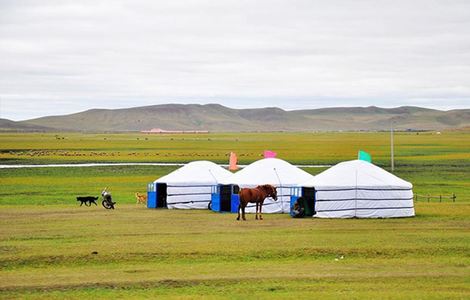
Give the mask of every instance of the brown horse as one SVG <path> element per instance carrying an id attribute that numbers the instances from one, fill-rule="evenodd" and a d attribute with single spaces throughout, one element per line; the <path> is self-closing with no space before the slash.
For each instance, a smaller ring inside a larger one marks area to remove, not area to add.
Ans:
<path id="1" fill-rule="evenodd" d="M 275 186 L 269 185 L 261 185 L 254 188 L 244 188 L 240 190 L 239 195 L 239 199 L 240 201 L 238 209 L 238 215 L 237 220 L 240 220 L 240 209 L 242 212 L 242 219 L 246 221 L 245 214 L 245 209 L 248 203 L 256 203 L 256 215 L 255 219 L 258 219 L 258 206 L 259 208 L 259 219 L 262 220 L 262 207 L 264 200 L 268 197 L 272 197 L 277 202 L 277 191 Z"/>

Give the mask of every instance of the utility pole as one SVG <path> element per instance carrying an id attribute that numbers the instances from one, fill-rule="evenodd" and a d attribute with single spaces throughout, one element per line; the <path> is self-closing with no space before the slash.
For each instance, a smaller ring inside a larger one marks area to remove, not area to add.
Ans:
<path id="1" fill-rule="evenodd" d="M 393 120 L 390 125 L 391 142 L 391 172 L 394 172 L 394 147 L 393 130 Z"/>

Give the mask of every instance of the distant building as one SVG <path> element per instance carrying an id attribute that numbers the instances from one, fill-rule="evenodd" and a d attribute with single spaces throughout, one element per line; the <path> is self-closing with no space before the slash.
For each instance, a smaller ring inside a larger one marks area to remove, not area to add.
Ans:
<path id="1" fill-rule="evenodd" d="M 202 133 L 209 133 L 209 131 L 199 130 L 187 130 L 183 131 L 171 130 L 166 130 L 159 128 L 154 128 L 150 130 L 145 130 L 141 131 L 141 133 L 156 134 L 178 134 L 193 133 L 197 134 Z"/>

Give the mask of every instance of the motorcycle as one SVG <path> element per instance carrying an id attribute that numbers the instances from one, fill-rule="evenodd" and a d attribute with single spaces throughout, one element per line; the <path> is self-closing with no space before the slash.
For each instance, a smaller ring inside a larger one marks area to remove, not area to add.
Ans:
<path id="1" fill-rule="evenodd" d="M 111 193 L 107 191 L 108 188 L 106 187 L 102 192 L 101 194 L 102 198 L 102 206 L 107 209 L 114 209 L 114 204 L 115 206 L 116 202 L 113 202 L 112 199 Z"/>

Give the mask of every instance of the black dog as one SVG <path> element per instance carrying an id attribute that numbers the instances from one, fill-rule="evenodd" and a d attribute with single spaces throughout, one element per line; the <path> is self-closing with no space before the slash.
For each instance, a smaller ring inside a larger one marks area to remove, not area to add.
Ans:
<path id="1" fill-rule="evenodd" d="M 96 200 L 98 200 L 98 197 L 88 196 L 84 197 L 77 197 L 76 199 L 81 202 L 80 206 L 82 206 L 84 203 L 85 205 L 86 206 L 91 206 L 92 202 L 93 203 L 96 205 L 97 205 Z M 87 204 L 88 202 L 88 205 Z"/>

